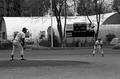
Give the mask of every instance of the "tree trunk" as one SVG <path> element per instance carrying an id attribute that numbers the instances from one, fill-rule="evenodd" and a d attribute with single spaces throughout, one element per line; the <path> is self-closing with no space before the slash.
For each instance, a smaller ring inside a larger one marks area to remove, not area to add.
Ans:
<path id="1" fill-rule="evenodd" d="M 88 15 L 87 16 L 87 17 L 90 23 L 92 24 L 92 22 Z"/>
<path id="2" fill-rule="evenodd" d="M 99 39 L 98 38 L 100 26 L 100 22 L 101 16 L 100 18 L 101 14 L 97 14 L 99 15 L 96 15 L 97 25 L 97 30 L 95 36 L 95 40 Z"/>
<path id="3" fill-rule="evenodd" d="M 64 35 L 63 39 L 65 40 L 63 42 L 66 46 L 66 41 L 65 43 L 66 39 L 66 23 L 67 19 L 66 6 L 66 0 L 65 1 L 65 17 L 64 30 Z"/>
<path id="4" fill-rule="evenodd" d="M 59 15 L 59 18 L 55 18 L 57 19 L 57 26 L 59 34 L 60 40 L 60 45 L 61 43 L 60 47 L 62 44 L 63 37 L 62 32 L 62 28 L 61 19 Z"/>
<path id="5" fill-rule="evenodd" d="M 99 28 L 100 26 L 98 22 L 97 26 L 97 30 L 95 36 L 95 40 L 99 39 L 98 38 L 99 32 Z"/>

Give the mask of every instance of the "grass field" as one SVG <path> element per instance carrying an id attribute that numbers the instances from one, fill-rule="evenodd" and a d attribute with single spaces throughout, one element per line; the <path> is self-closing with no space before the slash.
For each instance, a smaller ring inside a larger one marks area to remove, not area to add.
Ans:
<path id="1" fill-rule="evenodd" d="M 26 61 L 21 61 L 18 53 L 16 53 L 16 60 L 14 61 L 9 61 L 10 58 L 9 57 L 11 50 L 0 50 L 0 79 L 120 79 L 120 57 L 120 50 L 113 50 L 110 48 L 104 48 L 105 56 L 106 57 L 103 57 L 99 54 L 97 54 L 94 58 L 91 54 L 92 49 L 78 49 L 52 50 L 27 50 L 25 51 L 25 55 Z"/>

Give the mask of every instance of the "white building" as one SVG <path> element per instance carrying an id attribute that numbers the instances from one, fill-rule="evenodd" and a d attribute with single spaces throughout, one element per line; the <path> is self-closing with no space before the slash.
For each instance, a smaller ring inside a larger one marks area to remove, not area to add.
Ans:
<path id="1" fill-rule="evenodd" d="M 0 40 L 8 39 L 7 38 L 7 34 L 5 21 L 2 17 L 0 20 L 1 23 L 0 28 Z"/>
<path id="2" fill-rule="evenodd" d="M 104 39 L 106 35 L 110 33 L 111 33 L 115 34 L 117 38 L 120 38 L 120 14 L 118 13 L 116 13 L 114 14 L 109 17 L 103 22 L 101 26 L 101 30 L 99 36 L 103 37 Z"/>
<path id="3" fill-rule="evenodd" d="M 51 17 L 4 17 L 4 19 L 3 19 L 1 24 L 0 39 L 4 39 L 2 38 L 8 39 L 12 39 L 13 37 L 13 33 L 16 31 L 21 31 L 23 27 L 29 28 L 27 29 L 32 33 L 32 37 L 33 39 L 37 39 L 40 32 L 41 31 L 45 31 L 47 34 L 47 30 L 50 25 L 51 27 Z M 102 25 L 100 28 L 100 34 L 99 36 L 104 38 L 105 36 L 109 31 L 108 29 L 114 30 L 108 27 L 110 26 L 108 26 L 104 25 L 107 26 L 103 28 L 104 23 L 103 25 L 102 24 L 106 19 L 112 15 L 116 14 L 114 13 L 109 13 L 107 14 L 103 14 L 101 17 L 102 21 L 101 19 L 101 25 Z M 89 20 L 86 18 L 88 17 L 82 16 L 74 16 L 76 17 L 72 16 L 74 17 L 67 17 L 67 24 L 73 24 L 75 22 L 87 22 L 88 24 Z M 58 35 L 57 28 L 57 24 L 56 19 L 57 18 L 53 17 L 53 27 L 57 35 Z M 94 16 L 90 16 L 90 18 L 95 25 L 96 23 L 96 17 Z M 62 16 L 62 24 L 64 27 L 64 19 Z M 118 29 L 119 27 L 115 30 L 118 32 L 119 31 Z M 114 29 L 117 27 L 113 27 Z M 95 29 L 96 31 L 96 26 Z"/>

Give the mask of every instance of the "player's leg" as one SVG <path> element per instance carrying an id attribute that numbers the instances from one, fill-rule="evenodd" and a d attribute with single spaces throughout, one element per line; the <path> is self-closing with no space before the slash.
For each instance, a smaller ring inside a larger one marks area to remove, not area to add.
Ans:
<path id="1" fill-rule="evenodd" d="M 14 60 L 14 56 L 15 50 L 15 45 L 13 45 L 13 48 L 11 54 L 11 60 Z"/>
<path id="2" fill-rule="evenodd" d="M 13 48 L 11 54 L 11 60 L 14 60 L 14 54 L 16 50 L 18 43 L 16 40 L 13 40 L 12 45 Z"/>
<path id="3" fill-rule="evenodd" d="M 104 52 L 102 46 L 101 49 L 101 55 L 104 56 Z"/>
<path id="4" fill-rule="evenodd" d="M 24 49 L 22 45 L 20 43 L 20 52 L 21 60 L 25 60 L 24 57 Z"/>
<path id="5" fill-rule="evenodd" d="M 21 40 L 21 44 L 24 50 L 25 50 L 25 42 L 23 37 Z"/>
<path id="6" fill-rule="evenodd" d="M 104 52 L 103 51 L 102 46 L 99 46 L 99 53 L 103 56 L 104 56 Z"/>
<path id="7" fill-rule="evenodd" d="M 94 46 L 93 50 L 93 54 L 92 52 L 93 56 L 94 56 L 96 52 L 96 48 L 98 47 Z"/>

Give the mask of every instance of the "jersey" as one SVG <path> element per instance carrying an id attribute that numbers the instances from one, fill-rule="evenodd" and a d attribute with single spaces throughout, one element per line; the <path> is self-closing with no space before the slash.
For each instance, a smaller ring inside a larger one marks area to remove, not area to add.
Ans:
<path id="1" fill-rule="evenodd" d="M 103 45 L 103 41 L 102 40 L 100 41 L 97 40 L 95 43 L 95 46 L 102 46 Z"/>
<path id="2" fill-rule="evenodd" d="M 23 38 L 24 39 L 25 38 L 25 34 L 22 32 L 20 33 L 19 31 L 14 38 L 14 40 L 21 42 Z"/>

